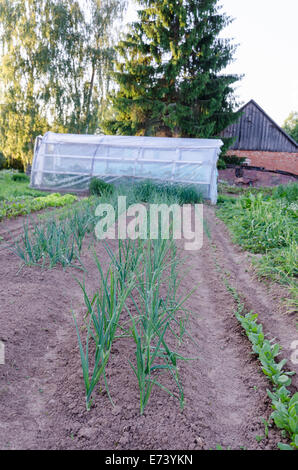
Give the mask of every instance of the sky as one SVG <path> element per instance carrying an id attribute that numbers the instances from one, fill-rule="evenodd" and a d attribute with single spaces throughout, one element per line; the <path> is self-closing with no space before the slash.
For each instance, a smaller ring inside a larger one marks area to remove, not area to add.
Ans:
<path id="1" fill-rule="evenodd" d="M 235 20 L 222 32 L 221 36 L 233 39 L 233 43 L 238 45 L 234 58 L 234 62 L 228 66 L 224 73 L 235 73 L 245 76 L 236 85 L 235 94 L 242 105 L 253 98 L 275 122 L 281 126 L 292 111 L 298 111 L 298 0 L 219 0 L 223 12 Z M 134 21 L 136 17 L 136 8 L 132 0 L 126 16 L 126 21 Z"/>

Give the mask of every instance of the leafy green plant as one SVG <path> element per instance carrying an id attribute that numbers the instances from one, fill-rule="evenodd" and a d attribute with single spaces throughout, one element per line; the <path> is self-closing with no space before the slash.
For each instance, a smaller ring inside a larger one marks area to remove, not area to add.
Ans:
<path id="1" fill-rule="evenodd" d="M 262 418 L 262 421 L 264 425 L 265 431 L 265 437 L 268 438 L 269 434 L 269 430 L 270 424 L 266 419 Z"/>
<path id="2" fill-rule="evenodd" d="M 273 391 L 267 390 L 268 395 L 272 402 L 273 411 L 271 417 L 278 428 L 285 432 L 287 437 L 290 439 L 290 444 L 279 443 L 280 450 L 289 450 L 298 449 L 298 392 L 291 397 L 290 391 L 286 388 L 291 385 L 291 376 L 296 373 L 292 371 L 285 371 L 284 367 L 287 361 L 284 359 L 277 363 L 276 358 L 281 350 L 279 345 L 265 339 L 262 325 L 257 322 L 258 315 L 250 312 L 245 315 L 243 314 L 244 306 L 237 291 L 230 285 L 226 278 L 222 278 L 227 288 L 233 296 L 238 306 L 235 316 L 241 324 L 253 346 L 253 350 L 262 365 L 262 372 L 269 378 L 273 384 Z M 268 422 L 266 431 L 268 432 Z"/>
<path id="3" fill-rule="evenodd" d="M 254 353 L 257 354 L 262 366 L 262 371 L 272 382 L 276 386 L 287 386 L 291 384 L 290 376 L 294 374 L 294 372 L 285 372 L 283 368 L 287 361 L 283 360 L 277 363 L 275 358 L 279 355 L 280 349 L 279 344 L 273 344 L 265 338 L 262 325 L 257 322 L 258 315 L 250 312 L 244 316 L 238 311 L 235 315 L 241 324 L 252 344 Z"/>
<path id="4" fill-rule="evenodd" d="M 67 194 L 62 196 L 58 193 L 54 193 L 41 197 L 39 196 L 34 198 L 32 197 L 28 197 L 25 199 L 11 201 L 7 201 L 0 202 L 0 220 L 5 217 L 15 217 L 19 215 L 25 215 L 35 211 L 50 207 L 61 207 L 71 204 L 78 199 L 75 195 Z"/>
<path id="5" fill-rule="evenodd" d="M 282 396 L 281 391 L 271 393 L 269 390 L 267 392 L 272 401 L 272 405 L 274 410 L 271 416 L 275 424 L 279 429 L 286 430 L 288 435 L 291 440 L 290 444 L 279 443 L 279 448 L 282 450 L 291 450 L 295 449 L 298 450 L 298 392 L 296 392 L 291 398 L 289 393 L 284 388 Z"/>

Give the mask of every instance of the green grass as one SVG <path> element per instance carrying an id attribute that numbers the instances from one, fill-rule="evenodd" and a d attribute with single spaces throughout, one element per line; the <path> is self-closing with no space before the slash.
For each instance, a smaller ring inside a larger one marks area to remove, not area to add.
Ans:
<path id="1" fill-rule="evenodd" d="M 219 205 L 223 204 L 227 202 L 232 204 L 236 204 L 237 200 L 237 198 L 236 197 L 225 194 L 220 194 L 218 195 L 217 204 Z"/>
<path id="2" fill-rule="evenodd" d="M 155 203 L 158 198 L 161 202 L 166 203 L 168 201 L 172 203 L 176 203 L 181 205 L 186 204 L 192 204 L 201 203 L 203 200 L 202 195 L 197 191 L 195 187 L 191 185 L 187 186 L 183 185 L 175 184 L 158 183 L 147 180 L 148 181 L 143 181 L 134 185 L 134 195 L 137 201 L 144 202 Z"/>
<path id="3" fill-rule="evenodd" d="M 0 201 L 8 200 L 9 201 L 15 200 L 17 198 L 23 198 L 27 196 L 36 197 L 40 196 L 41 197 L 46 196 L 48 193 L 36 190 L 29 188 L 29 184 L 28 177 L 26 179 L 26 175 L 10 170 L 2 170 L 0 173 Z"/>
<path id="4" fill-rule="evenodd" d="M 287 185 L 280 185 L 274 188 L 272 193 L 272 197 L 275 199 L 281 199 L 285 200 L 289 203 L 294 203 L 298 204 L 298 184 L 296 183 L 291 183 Z"/>
<path id="5" fill-rule="evenodd" d="M 13 170 L 4 170 L 0 172 L 0 221 L 5 218 L 15 217 L 21 215 L 27 215 L 33 212 L 49 207 L 61 207 L 69 205 L 75 201 L 77 197 L 69 194 L 61 195 L 58 193 L 49 193 L 36 190 L 29 187 L 30 178 L 23 173 L 20 173 Z"/>
<path id="6" fill-rule="evenodd" d="M 262 257 L 258 262 L 258 270 L 261 276 L 269 276 L 273 278 L 279 282 L 283 284 L 287 284 L 289 278 L 298 278 L 298 257 L 297 242 L 293 240 L 290 244 L 282 249 L 277 248 L 273 249 Z"/>
<path id="7" fill-rule="evenodd" d="M 290 245 L 293 240 L 297 241 L 297 209 L 292 203 L 288 204 L 285 200 L 269 198 L 265 198 L 261 192 L 257 196 L 250 194 L 241 197 L 233 204 L 229 201 L 224 203 L 218 213 L 221 218 L 226 221 L 233 234 L 234 241 L 241 245 L 245 249 L 255 253 L 265 253 L 270 249 L 286 247 Z"/>

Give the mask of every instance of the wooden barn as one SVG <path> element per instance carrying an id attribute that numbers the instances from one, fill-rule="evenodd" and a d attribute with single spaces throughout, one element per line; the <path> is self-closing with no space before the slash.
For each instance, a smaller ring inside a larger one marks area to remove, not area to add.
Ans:
<path id="1" fill-rule="evenodd" d="M 227 153 L 227 155 L 236 155 L 240 157 L 246 157 L 250 165 L 265 168 L 269 170 L 280 170 L 292 173 L 298 175 L 298 144 L 281 128 L 277 125 L 255 101 L 251 100 L 239 110 L 243 113 L 237 122 L 227 127 L 221 134 L 222 137 L 235 137 L 234 142 Z"/>

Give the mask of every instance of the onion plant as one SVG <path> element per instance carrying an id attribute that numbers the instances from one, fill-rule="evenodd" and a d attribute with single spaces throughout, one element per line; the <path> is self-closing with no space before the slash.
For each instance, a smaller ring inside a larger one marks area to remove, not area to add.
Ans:
<path id="1" fill-rule="evenodd" d="M 80 254 L 84 238 L 86 234 L 92 232 L 95 225 L 95 217 L 94 213 L 95 207 L 95 201 L 93 199 L 76 206 L 63 213 L 63 218 L 54 216 L 48 217 L 38 222 L 28 219 L 24 222 L 24 232 L 20 239 L 15 242 L 12 249 L 23 261 L 27 265 L 42 265 L 51 268 L 60 263 L 63 267 L 71 265 L 76 260 L 80 261 Z"/>
<path id="2" fill-rule="evenodd" d="M 119 240 L 118 258 L 108 247 L 107 250 L 116 269 L 121 283 L 125 284 L 126 280 L 131 278 L 130 269 L 133 274 L 133 291 L 130 296 L 134 306 L 134 311 L 127 308 L 130 318 L 130 331 L 136 347 L 136 356 L 135 363 L 128 361 L 137 379 L 140 399 L 140 412 L 143 413 L 150 397 L 153 386 L 155 385 L 164 390 L 172 396 L 179 398 L 181 409 L 184 403 L 184 396 L 178 373 L 177 359 L 186 359 L 169 347 L 167 335 L 171 333 L 180 340 L 185 330 L 184 320 L 178 320 L 177 315 L 183 311 L 183 304 L 186 299 L 177 300 L 177 267 L 181 261 L 177 259 L 174 241 L 158 239 L 145 241 L 136 240 L 132 242 Z M 178 390 L 178 396 L 171 391 L 157 380 L 157 373 L 168 372 L 173 378 Z M 174 332 L 178 329 L 179 333 Z"/>
<path id="3" fill-rule="evenodd" d="M 176 271 L 170 269 L 172 262 L 170 256 L 172 241 L 159 239 L 157 240 L 148 240 L 142 269 L 136 273 L 139 303 L 135 302 L 135 306 L 139 316 L 138 320 L 132 319 L 132 335 L 136 345 L 136 364 L 129 363 L 138 380 L 140 396 L 140 411 L 142 415 L 150 396 L 153 385 L 158 386 L 174 397 L 173 393 L 156 379 L 156 372 L 169 372 L 176 384 L 181 408 L 184 404 L 184 398 L 183 389 L 180 383 L 177 365 L 177 359 L 186 359 L 168 347 L 166 336 L 182 305 L 175 302 L 175 285 Z M 167 273 L 170 268 L 169 280 Z M 172 328 L 171 332 L 175 334 Z"/>
<path id="4" fill-rule="evenodd" d="M 87 318 L 88 322 L 85 351 L 82 342 L 78 326 L 75 317 L 74 318 L 78 338 L 86 395 L 86 407 L 88 411 L 92 403 L 92 392 L 103 375 L 107 393 L 113 405 L 106 378 L 105 369 L 109 360 L 113 343 L 115 338 L 119 323 L 120 315 L 124 307 L 125 302 L 133 287 L 133 283 L 123 284 L 123 288 L 119 288 L 118 278 L 117 280 L 118 273 L 110 267 L 105 277 L 98 259 L 95 254 L 95 258 L 100 277 L 100 284 L 99 289 L 92 299 L 88 297 L 85 286 L 78 281 L 84 295 L 85 303 L 87 310 Z M 92 367 L 90 364 L 89 355 L 89 348 L 90 338 L 94 340 L 95 354 Z"/>
<path id="5" fill-rule="evenodd" d="M 54 219 L 44 224 L 33 224 L 33 229 L 30 230 L 28 220 L 24 225 L 24 233 L 20 239 L 15 242 L 12 251 L 20 257 L 26 265 L 36 265 L 47 266 L 51 268 L 59 263 L 64 267 L 70 265 L 75 259 L 79 259 L 79 250 L 76 245 L 74 237 L 70 227 L 62 224 L 58 224 Z"/>

